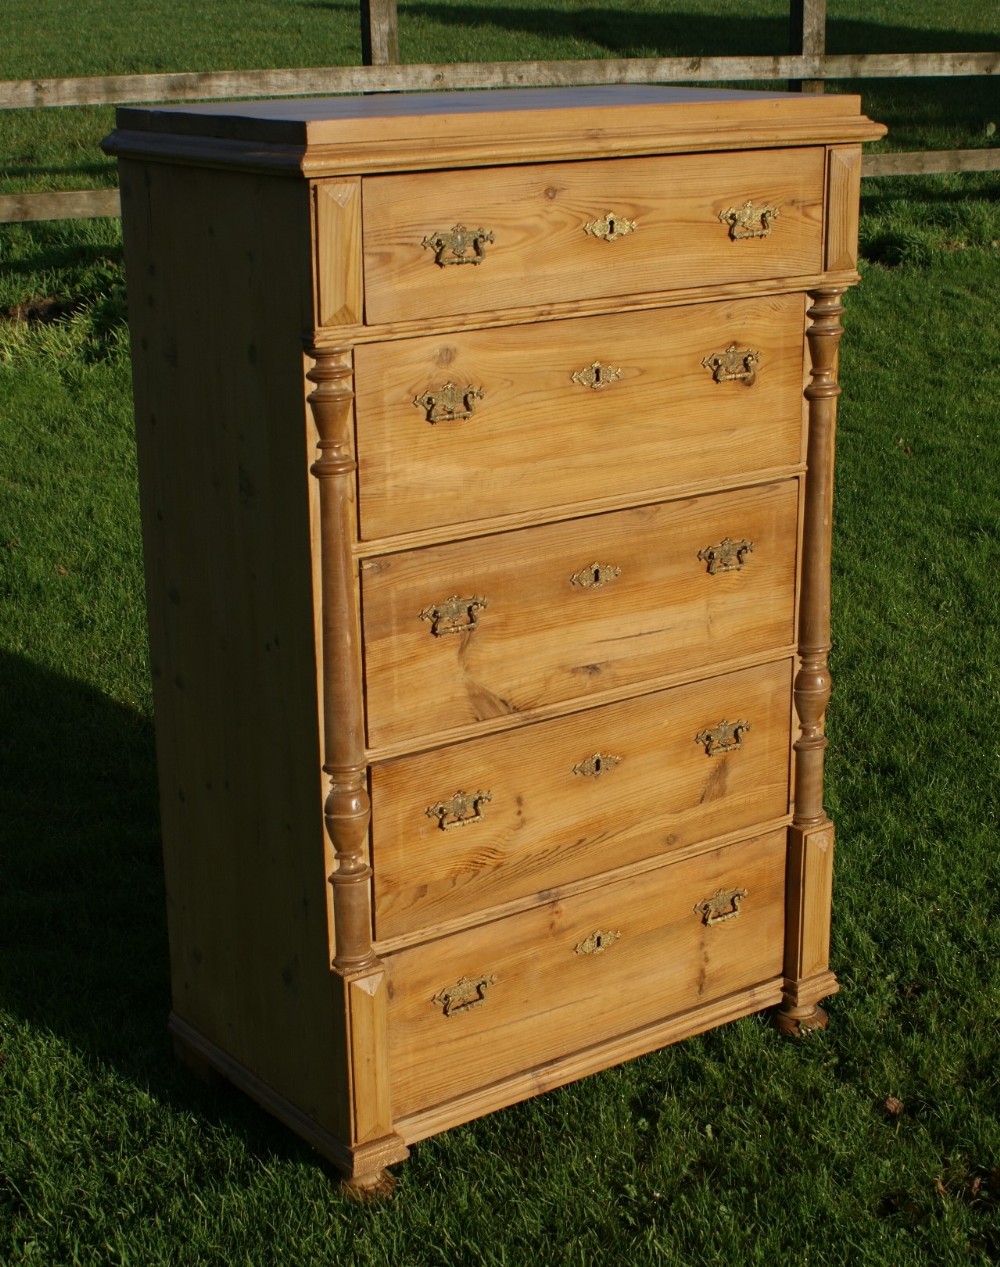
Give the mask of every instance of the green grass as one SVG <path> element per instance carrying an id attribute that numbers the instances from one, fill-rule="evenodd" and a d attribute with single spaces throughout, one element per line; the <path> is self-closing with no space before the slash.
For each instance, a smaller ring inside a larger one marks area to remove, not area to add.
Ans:
<path id="1" fill-rule="evenodd" d="M 997 443 L 1000 176 L 865 182 L 863 285 L 849 297 L 843 353 L 835 559 L 835 644 L 828 803 L 839 829 L 832 960 L 844 990 L 830 1002 L 831 1029 L 794 1044 L 753 1017 L 422 1143 L 402 1168 L 394 1202 L 372 1209 L 343 1202 L 325 1163 L 236 1093 L 205 1091 L 174 1064 L 164 1032 L 169 993 L 119 227 L 113 220 L 5 228 L 0 234 L 0 313 L 44 299 L 57 321 L 0 321 L 0 1262 L 15 1264 L 369 1264 L 373 1267 L 520 1264 L 990 1264 L 1000 1259 L 1000 848 L 1000 589 L 1000 447 Z M 151 70 L 200 64 L 318 64 L 317 23 L 354 49 L 353 8 L 217 4 L 214 32 L 197 6 L 135 10 L 113 2 L 101 7 L 18 4 L 0 75 Z M 727 0 L 692 0 L 683 13 L 736 13 L 738 39 L 688 18 L 666 42 L 672 6 L 635 5 L 617 21 L 577 23 L 584 5 L 479 9 L 401 2 L 402 37 L 412 60 L 706 51 L 777 39 L 783 6 L 757 0 L 754 25 Z M 831 4 L 833 45 L 854 26 L 869 49 L 977 47 L 989 38 L 989 6 Z M 48 111 L 68 132 L 49 141 L 24 114 L 23 187 L 107 179 L 87 147 L 68 148 L 79 111 Z M 936 145 L 973 126 L 960 94 L 942 81 L 919 97 L 913 85 L 877 86 Z M 227 37 L 244 13 L 245 43 Z"/>

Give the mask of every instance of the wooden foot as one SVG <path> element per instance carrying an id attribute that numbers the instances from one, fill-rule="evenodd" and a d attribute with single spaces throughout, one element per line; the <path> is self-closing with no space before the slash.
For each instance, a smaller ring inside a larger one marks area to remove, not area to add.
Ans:
<path id="1" fill-rule="evenodd" d="M 340 1193 L 350 1199 L 360 1202 L 371 1203 L 391 1198 L 397 1181 L 395 1176 L 387 1169 L 382 1169 L 371 1174 L 342 1179 L 340 1183 Z"/>
<path id="2" fill-rule="evenodd" d="M 784 1006 L 773 1011 L 771 1018 L 773 1023 L 780 1033 L 787 1036 L 800 1037 L 811 1031 L 826 1029 L 829 1023 L 828 1015 L 822 1007 L 814 1005 L 800 1007 Z"/>

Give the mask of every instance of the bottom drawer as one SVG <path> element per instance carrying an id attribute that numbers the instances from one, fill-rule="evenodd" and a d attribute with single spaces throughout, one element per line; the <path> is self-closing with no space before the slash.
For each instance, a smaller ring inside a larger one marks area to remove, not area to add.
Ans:
<path id="1" fill-rule="evenodd" d="M 780 830 L 549 904 L 388 956 L 390 1069 L 394 1117 L 402 1117 L 777 976 L 783 965 L 786 832 Z"/>

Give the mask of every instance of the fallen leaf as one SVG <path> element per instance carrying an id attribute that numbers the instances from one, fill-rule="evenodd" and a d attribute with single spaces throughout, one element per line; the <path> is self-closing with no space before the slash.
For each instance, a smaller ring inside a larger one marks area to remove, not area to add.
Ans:
<path id="1" fill-rule="evenodd" d="M 884 1108 L 891 1116 L 898 1117 L 902 1115 L 904 1111 L 904 1104 L 900 1099 L 892 1095 L 888 1095 L 884 1101 Z"/>
<path id="2" fill-rule="evenodd" d="M 55 572 L 59 575 L 67 575 L 67 569 L 60 565 L 56 565 Z"/>
<path id="3" fill-rule="evenodd" d="M 971 1181 L 969 1185 L 969 1190 L 972 1197 L 976 1197 L 979 1195 L 983 1185 L 983 1181 L 982 1177 L 977 1175 Z"/>
<path id="4" fill-rule="evenodd" d="M 935 1182 L 935 1186 L 937 1191 L 940 1196 L 945 1197 L 948 1195 L 947 1190 L 940 1176 L 937 1176 Z"/>

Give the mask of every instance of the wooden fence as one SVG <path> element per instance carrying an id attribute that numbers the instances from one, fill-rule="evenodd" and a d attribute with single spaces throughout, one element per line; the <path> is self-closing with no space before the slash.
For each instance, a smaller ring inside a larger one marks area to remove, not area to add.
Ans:
<path id="1" fill-rule="evenodd" d="M 0 82 L 0 110 L 8 109 L 353 93 L 594 84 L 788 81 L 806 91 L 822 91 L 826 79 L 964 76 L 1000 75 L 1000 52 L 838 55 L 825 55 L 826 0 L 791 0 L 789 56 L 643 58 L 606 60 L 399 65 L 396 0 L 361 0 L 363 66 L 330 68 L 157 74 Z M 0 222 L 118 216 L 119 200 L 116 188 L 80 191 L 0 195 Z M 863 176 L 1000 170 L 1000 148 L 991 148 L 864 155 Z"/>

